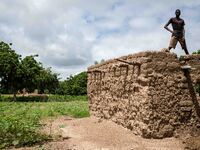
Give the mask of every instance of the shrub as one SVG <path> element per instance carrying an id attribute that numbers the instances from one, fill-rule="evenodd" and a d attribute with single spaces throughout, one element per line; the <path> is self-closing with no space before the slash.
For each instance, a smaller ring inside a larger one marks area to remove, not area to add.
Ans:
<path id="1" fill-rule="evenodd" d="M 16 102 L 62 102 L 79 101 L 87 101 L 87 96 L 85 95 L 76 96 L 72 95 L 46 95 L 42 94 L 44 95 L 38 95 L 22 96 L 17 96 L 16 98 Z M 0 95 L 0 102 L 11 102 L 13 101 L 13 97 L 9 95 L 9 96 L 4 95 Z"/>
<path id="2" fill-rule="evenodd" d="M 40 116 L 41 115 L 37 114 L 31 115 L 27 113 L 29 111 L 30 107 L 31 106 L 27 107 L 28 106 L 17 103 L 19 104 L 5 105 L 4 103 L 0 105 L 1 106 L 0 113 L 0 149 L 3 148 L 10 146 L 18 146 L 31 145 L 35 143 L 40 142 L 47 139 L 47 136 L 40 133 L 39 133 L 38 129 L 40 126 L 39 122 Z"/>
<path id="3" fill-rule="evenodd" d="M 191 54 L 200 54 L 200 49 L 196 51 Z"/>
<path id="4" fill-rule="evenodd" d="M 63 102 L 78 101 L 87 101 L 87 96 L 85 95 L 76 96 L 74 95 L 49 95 L 48 100 L 50 102 Z"/>
<path id="5" fill-rule="evenodd" d="M 47 102 L 48 100 L 48 96 L 46 95 L 39 95 L 35 96 L 17 96 L 16 98 L 16 102 Z M 5 102 L 9 102 L 13 101 L 13 97 L 11 96 L 0 96 L 0 101 Z"/>
<path id="6" fill-rule="evenodd" d="M 48 138 L 50 137 L 46 135 L 41 133 L 40 130 L 42 126 L 40 123 L 40 119 L 44 119 L 47 117 L 55 117 L 61 115 L 66 115 L 79 118 L 83 117 L 87 117 L 89 116 L 89 112 L 88 103 L 84 101 L 75 101 L 71 102 L 42 102 L 34 103 L 28 102 L 30 103 L 22 102 L 1 102 L 0 105 L 0 149 L 12 146 L 18 147 L 26 145 L 30 145 L 50 139 Z"/>
<path id="7" fill-rule="evenodd" d="M 65 95 L 86 95 L 87 93 L 87 74 L 86 72 L 82 72 L 74 76 L 71 76 L 64 81 L 60 81 L 59 84 L 58 88 L 54 91 L 56 91 L 56 94 Z"/>

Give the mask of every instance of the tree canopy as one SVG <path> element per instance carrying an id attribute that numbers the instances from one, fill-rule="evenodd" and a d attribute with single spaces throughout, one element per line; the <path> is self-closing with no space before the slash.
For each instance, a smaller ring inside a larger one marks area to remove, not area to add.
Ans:
<path id="1" fill-rule="evenodd" d="M 58 84 L 58 74 L 52 73 L 51 69 L 49 68 L 45 69 L 42 65 L 41 63 L 36 61 L 35 58 L 37 55 L 26 56 L 26 57 L 22 59 L 21 55 L 17 54 L 14 50 L 10 49 L 12 44 L 8 44 L 3 42 L 0 42 L 0 92 L 3 93 L 15 93 L 20 90 L 24 88 L 30 92 L 33 92 L 36 88 L 37 90 L 38 88 L 41 93 L 43 93 L 45 89 L 52 93 L 55 93 L 55 89 L 57 88 Z"/>
<path id="2" fill-rule="evenodd" d="M 3 42 L 0 42 L 0 93 L 11 93 L 16 94 L 17 91 L 21 91 L 25 88 L 27 92 L 32 92 L 36 89 L 38 89 L 38 92 L 41 93 L 63 94 L 68 95 L 82 95 L 87 94 L 87 74 L 86 72 L 82 72 L 76 75 L 68 77 L 65 81 L 59 81 L 58 76 L 58 74 L 52 72 L 50 68 L 44 68 L 42 64 L 34 58 L 39 56 L 37 55 L 32 55 L 22 58 L 22 56 L 18 54 L 11 48 L 12 44 L 8 44 Z"/>
<path id="3" fill-rule="evenodd" d="M 70 75 L 72 76 L 68 77 L 65 81 L 60 81 L 59 86 L 56 91 L 57 94 L 68 95 L 83 95 L 87 94 L 87 74 L 86 72 L 82 72 L 74 76 Z"/>
<path id="4" fill-rule="evenodd" d="M 191 54 L 200 54 L 200 49 L 196 51 Z"/>

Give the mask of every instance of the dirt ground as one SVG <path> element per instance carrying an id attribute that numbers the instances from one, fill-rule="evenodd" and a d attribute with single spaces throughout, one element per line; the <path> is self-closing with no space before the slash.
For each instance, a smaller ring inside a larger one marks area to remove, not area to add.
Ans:
<path id="1" fill-rule="evenodd" d="M 53 142 L 50 142 L 32 147 L 22 148 L 17 150 L 31 150 L 35 149 L 40 150 L 183 150 L 185 146 L 182 141 L 176 138 L 156 139 L 145 139 L 135 135 L 130 131 L 112 122 L 108 121 L 101 121 L 94 117 L 80 119 L 76 119 L 68 117 L 62 117 L 52 120 L 48 120 L 45 130 L 46 133 L 54 135 L 54 136 L 59 138 Z"/>

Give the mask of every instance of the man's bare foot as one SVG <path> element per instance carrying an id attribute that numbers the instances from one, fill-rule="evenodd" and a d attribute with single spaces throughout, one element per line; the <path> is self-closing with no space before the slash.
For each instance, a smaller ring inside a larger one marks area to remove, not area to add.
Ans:
<path id="1" fill-rule="evenodd" d="M 184 56 L 184 57 L 185 60 L 189 60 L 191 58 L 189 56 L 191 55 L 187 54 Z"/>
<path id="2" fill-rule="evenodd" d="M 161 51 L 163 52 L 170 53 L 170 50 L 167 48 L 163 48 Z"/>

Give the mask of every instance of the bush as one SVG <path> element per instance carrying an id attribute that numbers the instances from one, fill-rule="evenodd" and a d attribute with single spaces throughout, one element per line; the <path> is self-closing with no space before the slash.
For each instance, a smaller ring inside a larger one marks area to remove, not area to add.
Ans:
<path id="1" fill-rule="evenodd" d="M 59 84 L 58 88 L 56 90 L 56 94 L 63 95 L 86 95 L 87 93 L 87 74 L 86 72 L 82 72 L 74 76 L 71 76 L 64 81 L 60 81 Z"/>
<path id="2" fill-rule="evenodd" d="M 16 98 L 16 102 L 47 102 L 48 100 L 48 96 L 46 95 L 39 95 L 35 96 L 17 96 Z M 12 102 L 13 101 L 13 97 L 11 96 L 0 96 L 0 101 L 5 102 Z"/>
<path id="3" fill-rule="evenodd" d="M 70 95 L 51 95 L 48 97 L 48 101 L 51 102 L 63 102 L 78 101 L 87 101 L 87 96 L 85 95 L 76 96 Z"/>
<path id="4" fill-rule="evenodd" d="M 35 96 L 32 95 L 28 96 L 17 96 L 16 98 L 16 102 L 62 102 L 79 101 L 87 101 L 87 96 L 85 95 L 78 96 L 68 95 L 33 95 Z M 0 102 L 11 102 L 13 101 L 13 97 L 9 95 L 9 96 L 4 95 L 0 95 Z"/>
<path id="5" fill-rule="evenodd" d="M 1 102 L 0 105 L 0 149 L 12 146 L 18 147 L 26 145 L 30 145 L 47 140 L 52 137 L 41 133 L 41 127 L 44 127 L 41 124 L 40 120 L 49 117 L 55 117 L 61 115 L 66 115 L 78 118 L 87 117 L 89 116 L 89 112 L 88 103 L 84 101 L 75 101 L 71 102 L 42 102 L 34 103 L 28 102 L 30 103 L 22 102 Z"/>
<path id="6" fill-rule="evenodd" d="M 35 143 L 40 142 L 47 139 L 47 136 L 43 135 L 39 133 L 38 129 L 40 126 L 39 121 L 40 117 L 39 113 L 38 115 L 29 115 L 27 112 L 29 111 L 30 107 L 25 106 L 22 104 L 17 103 L 19 104 L 6 105 L 3 103 L 0 104 L 1 107 L 0 112 L 0 149 L 9 146 L 13 145 L 14 146 L 18 146 L 31 145 Z"/>
<path id="7" fill-rule="evenodd" d="M 200 54 L 200 49 L 196 51 L 191 54 Z"/>
<path id="8" fill-rule="evenodd" d="M 14 99 L 13 98 L 12 96 L 2 95 L 0 93 L 0 102 L 10 102 Z"/>

